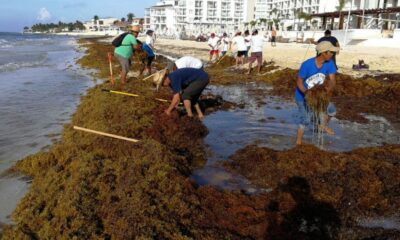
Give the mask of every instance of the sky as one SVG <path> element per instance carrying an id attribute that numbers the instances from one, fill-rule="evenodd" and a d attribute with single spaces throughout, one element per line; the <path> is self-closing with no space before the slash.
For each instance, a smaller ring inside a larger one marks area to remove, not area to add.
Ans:
<path id="1" fill-rule="evenodd" d="M 155 0 L 0 0 L 0 32 L 21 32 L 25 26 L 29 27 L 37 23 L 58 23 L 59 21 L 66 22 L 74 22 L 78 20 L 82 22 L 90 20 L 96 15 L 100 18 L 113 17 L 120 19 L 123 17 L 127 18 L 127 13 L 133 13 L 137 17 L 143 17 L 144 13 L 144 9 L 153 5 L 159 1 Z"/>

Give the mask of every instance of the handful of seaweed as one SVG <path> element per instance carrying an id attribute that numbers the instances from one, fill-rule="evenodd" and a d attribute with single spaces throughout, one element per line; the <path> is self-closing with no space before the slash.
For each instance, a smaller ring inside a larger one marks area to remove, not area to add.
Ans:
<path id="1" fill-rule="evenodd" d="M 305 97 L 307 104 L 311 111 L 315 112 L 317 114 L 325 112 L 328 106 L 329 102 L 329 97 L 324 85 L 318 85 L 307 91 Z"/>
<path id="2" fill-rule="evenodd" d="M 324 85 L 318 85 L 306 92 L 305 98 L 307 103 L 308 109 L 309 107 L 308 115 L 311 119 L 311 123 L 313 135 L 312 137 L 313 141 L 317 146 L 322 147 L 324 142 L 323 133 L 323 127 L 325 123 L 325 115 L 329 102 L 329 97 Z"/>

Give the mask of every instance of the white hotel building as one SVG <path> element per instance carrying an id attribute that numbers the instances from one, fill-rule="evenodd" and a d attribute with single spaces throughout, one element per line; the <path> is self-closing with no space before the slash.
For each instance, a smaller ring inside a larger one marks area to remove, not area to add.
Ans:
<path id="1" fill-rule="evenodd" d="M 249 22 L 254 18 L 255 0 L 164 0 L 145 10 L 145 21 L 144 28 L 147 29 L 149 28 L 155 30 L 157 34 L 172 35 L 179 35 L 182 31 L 189 35 L 197 35 L 201 33 L 207 33 L 211 31 L 218 33 L 227 32 L 232 32 L 238 29 L 245 22 Z"/>
<path id="2" fill-rule="evenodd" d="M 212 32 L 221 33 L 226 32 L 231 33 L 238 29 L 257 28 L 263 30 L 270 29 L 272 25 L 284 30 L 327 29 L 342 29 L 346 23 L 349 10 L 351 9 L 351 15 L 349 24 L 350 28 L 362 28 L 391 29 L 399 27 L 400 17 L 400 0 L 345 0 L 342 9 L 339 8 L 339 0 L 161 0 L 158 4 L 145 10 L 145 29 L 154 29 L 156 33 L 165 35 L 178 36 L 182 33 L 189 35 L 195 35 Z M 303 16 L 311 16 L 314 18 L 306 20 Z"/>

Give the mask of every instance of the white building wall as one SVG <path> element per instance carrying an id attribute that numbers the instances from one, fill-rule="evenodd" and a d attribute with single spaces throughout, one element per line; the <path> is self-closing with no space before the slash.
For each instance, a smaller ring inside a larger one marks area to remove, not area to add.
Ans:
<path id="1" fill-rule="evenodd" d="M 265 18 L 269 22 L 279 20 L 279 26 L 285 29 L 289 27 L 296 29 L 305 28 L 305 24 L 304 20 L 301 20 L 294 14 L 300 11 L 308 14 L 319 13 L 334 12 L 338 10 L 339 0 L 255 0 L 255 7 L 256 9 L 254 15 L 256 20 Z M 342 11 L 346 14 L 351 7 L 352 10 L 369 9 L 381 8 L 398 7 L 400 1 L 392 0 L 382 1 L 384 0 L 354 0 L 353 5 L 352 4 L 352 0 L 346 0 Z M 378 24 L 369 24 L 369 27 L 374 28 L 380 28 L 384 22 L 383 20 L 375 22 Z M 350 20 L 350 27 L 354 27 L 357 26 L 357 17 L 353 16 Z M 389 18 L 393 20 L 400 19 L 400 15 L 390 14 Z M 335 19 L 335 26 L 338 26 L 339 18 Z M 398 26 L 394 22 L 391 27 Z M 320 27 L 320 19 L 317 20 Z M 312 24 L 308 23 L 306 24 L 309 26 Z M 346 23 L 347 19 L 345 19 Z"/>
<path id="2" fill-rule="evenodd" d="M 150 28 L 155 30 L 159 34 L 166 34 L 174 36 L 177 36 L 184 32 L 188 35 L 208 34 L 212 32 L 219 34 L 226 32 L 232 33 L 234 31 L 240 28 L 241 24 L 246 21 L 251 21 L 254 17 L 254 8 L 255 0 L 176 0 L 172 1 L 161 1 L 151 8 L 146 9 L 145 14 L 145 22 L 150 22 L 145 24 L 145 29 Z M 163 26 L 165 25 L 168 30 L 163 32 Z M 161 21 L 162 17 L 164 17 L 166 21 Z M 161 16 L 161 11 L 164 16 Z"/>

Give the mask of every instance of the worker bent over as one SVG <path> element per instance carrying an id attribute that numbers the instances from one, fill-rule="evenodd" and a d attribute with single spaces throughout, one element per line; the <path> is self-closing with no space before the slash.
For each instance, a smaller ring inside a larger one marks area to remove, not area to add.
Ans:
<path id="1" fill-rule="evenodd" d="M 192 109 L 192 105 L 193 105 L 197 113 L 199 119 L 202 120 L 204 116 L 202 112 L 198 103 L 198 99 L 205 88 L 209 83 L 209 77 L 207 73 L 202 69 L 190 68 L 182 68 L 176 70 L 168 75 L 161 78 L 159 85 L 168 86 L 172 89 L 173 97 L 170 105 L 165 111 L 166 115 L 170 115 L 172 111 L 176 108 L 182 99 L 184 106 L 189 117 L 193 117 Z"/>

